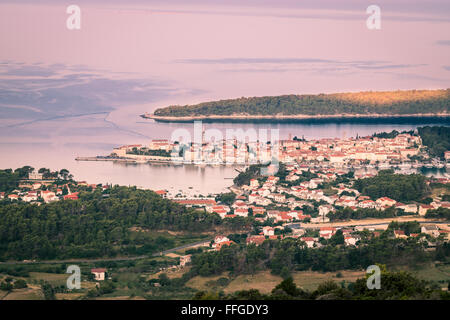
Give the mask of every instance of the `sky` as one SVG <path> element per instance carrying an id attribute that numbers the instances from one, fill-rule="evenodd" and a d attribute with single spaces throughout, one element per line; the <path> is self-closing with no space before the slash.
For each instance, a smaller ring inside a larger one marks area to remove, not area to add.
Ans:
<path id="1" fill-rule="evenodd" d="M 0 142 L 13 142 L 19 136 L 27 136 L 42 141 L 52 135 L 45 129 L 53 126 L 36 125 L 36 121 L 59 121 L 89 116 L 100 119 L 102 126 L 93 123 L 86 132 L 101 133 L 106 120 L 110 131 L 114 125 L 130 132 L 135 126 L 137 114 L 172 104 L 188 104 L 220 99 L 248 96 L 359 91 L 368 90 L 432 89 L 450 88 L 450 1 L 433 1 L 403 0 L 370 2 L 358 0 L 326 0 L 304 1 L 282 0 L 196 0 L 192 1 L 96 0 L 44 0 L 39 2 L 26 0 L 0 1 Z M 381 8 L 381 30 L 368 30 L 366 8 L 374 3 Z M 81 10 L 81 30 L 67 30 L 67 6 L 77 4 Z M 62 127 L 50 131 L 63 133 Z"/>

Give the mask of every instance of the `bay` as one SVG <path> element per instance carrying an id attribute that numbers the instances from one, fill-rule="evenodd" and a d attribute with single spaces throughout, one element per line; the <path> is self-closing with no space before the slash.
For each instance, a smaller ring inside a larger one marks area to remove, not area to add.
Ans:
<path id="1" fill-rule="evenodd" d="M 109 155 L 113 148 L 125 144 L 146 144 L 152 139 L 170 139 L 174 130 L 182 128 L 193 131 L 193 123 L 159 123 L 152 120 L 146 120 L 139 117 L 144 106 L 138 108 L 124 108 L 105 115 L 88 115 L 40 121 L 24 125 L 5 127 L 0 128 L 1 137 L 0 142 L 0 168 L 15 168 L 25 165 L 30 165 L 36 168 L 47 167 L 53 170 L 68 169 L 77 180 L 92 183 L 107 183 L 123 185 L 132 185 L 153 190 L 164 189 L 175 195 L 181 192 L 186 196 L 201 195 L 206 196 L 213 193 L 225 192 L 232 183 L 232 179 L 238 174 L 235 167 L 213 166 L 200 167 L 191 165 L 177 166 L 162 164 L 128 164 L 112 162 L 75 162 L 77 156 Z M 370 135 L 376 132 L 383 132 L 411 130 L 424 125 L 449 125 L 441 119 L 415 119 L 411 121 L 385 120 L 378 121 L 312 122 L 290 122 L 286 123 L 266 122 L 237 123 L 229 122 L 221 122 L 203 123 L 204 129 L 213 128 L 225 133 L 227 129 L 238 130 L 259 129 L 278 130 L 280 139 L 297 136 L 309 139 L 332 138 L 343 138 Z M 445 175 L 445 170 L 426 170 L 424 174 L 439 176 Z"/>

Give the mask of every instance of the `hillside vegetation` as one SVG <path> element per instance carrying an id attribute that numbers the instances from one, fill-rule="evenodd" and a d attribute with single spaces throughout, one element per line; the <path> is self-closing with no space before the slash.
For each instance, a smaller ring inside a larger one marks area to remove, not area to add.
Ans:
<path id="1" fill-rule="evenodd" d="M 361 115 L 396 115 L 449 113 L 450 89 L 444 90 L 419 90 L 372 92 L 321 94 L 315 95 L 290 95 L 242 98 L 216 101 L 184 106 L 171 106 L 158 109 L 154 112 L 155 116 L 165 117 L 220 116 L 245 115 L 249 116 L 292 115 L 303 115 L 307 116 L 324 115 L 354 114 Z"/>
<path id="2" fill-rule="evenodd" d="M 39 205 L 21 202 L 0 201 L 0 261 L 31 259 L 54 259 L 93 258 L 123 256 L 150 255 L 161 250 L 172 248 L 181 244 L 177 242 L 192 237 L 196 239 L 200 237 L 199 233 L 214 230 L 219 226 L 229 229 L 240 229 L 250 223 L 249 218 L 231 219 L 222 219 L 216 214 L 211 214 L 192 208 L 187 208 L 160 196 L 149 190 L 140 190 L 134 187 L 122 187 L 116 186 L 104 192 L 99 188 L 91 192 L 79 192 L 79 200 L 65 200 Z M 183 232 L 186 236 L 168 237 L 157 231 L 172 231 Z"/>
<path id="3" fill-rule="evenodd" d="M 431 127 L 427 126 L 418 128 L 418 132 L 421 138 L 424 145 L 428 147 L 429 153 L 434 157 L 439 157 L 443 158 L 446 151 L 450 149 L 450 128 L 442 126 L 435 126 Z"/>
<path id="4" fill-rule="evenodd" d="M 393 170 L 381 170 L 376 177 L 356 180 L 354 186 L 357 190 L 363 194 L 375 199 L 386 196 L 395 200 L 407 202 L 410 201 L 416 201 L 421 199 L 428 195 L 430 191 L 425 180 L 425 176 L 417 174 L 406 175 L 404 174 L 394 174 Z"/>

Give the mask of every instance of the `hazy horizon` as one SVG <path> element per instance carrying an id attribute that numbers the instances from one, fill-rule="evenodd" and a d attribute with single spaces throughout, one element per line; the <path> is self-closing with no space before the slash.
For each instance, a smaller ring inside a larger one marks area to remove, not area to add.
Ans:
<path id="1" fill-rule="evenodd" d="M 86 138 L 73 137 L 73 131 L 86 136 L 94 143 L 110 142 L 112 134 L 126 141 L 155 135 L 158 126 L 141 123 L 139 114 L 172 104 L 187 104 L 246 96 L 269 96 L 285 94 L 307 94 L 341 92 L 422 89 L 444 89 L 450 87 L 450 4 L 444 1 L 378 1 L 381 11 L 381 30 L 369 30 L 366 25 L 368 2 L 355 0 L 345 0 L 338 3 L 329 0 L 309 1 L 274 0 L 256 1 L 182 1 L 76 1 L 72 3 L 50 0 L 36 4 L 31 1 L 0 1 L 0 143 L 82 143 Z M 81 9 L 81 30 L 68 30 L 66 7 L 76 3 Z"/>

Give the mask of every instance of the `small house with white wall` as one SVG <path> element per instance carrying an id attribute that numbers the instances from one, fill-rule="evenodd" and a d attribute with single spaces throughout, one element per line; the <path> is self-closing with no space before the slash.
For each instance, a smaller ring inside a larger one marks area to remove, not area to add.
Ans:
<path id="1" fill-rule="evenodd" d="M 95 269 L 91 269 L 91 272 L 94 276 L 94 280 L 98 281 L 102 281 L 105 280 L 105 276 L 106 276 L 107 269 L 103 268 L 93 268 Z"/>

